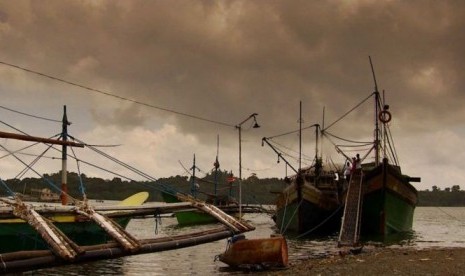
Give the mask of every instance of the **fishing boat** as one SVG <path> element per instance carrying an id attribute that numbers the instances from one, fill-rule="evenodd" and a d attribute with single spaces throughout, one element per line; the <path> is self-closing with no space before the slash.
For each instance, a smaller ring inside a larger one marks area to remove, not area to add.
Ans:
<path id="1" fill-rule="evenodd" d="M 238 203 L 232 195 L 232 189 L 234 178 L 231 173 L 227 180 L 228 184 L 225 188 L 229 190 L 227 194 L 219 192 L 218 183 L 218 171 L 220 166 L 218 160 L 218 155 L 216 158 L 214 165 L 214 180 L 213 182 L 196 177 L 196 171 L 198 168 L 196 165 L 196 159 L 194 154 L 192 167 L 190 195 L 194 198 L 201 200 L 218 208 L 230 215 L 237 216 L 238 212 Z M 194 209 L 193 210 L 189 210 L 174 212 L 179 226 L 185 226 L 214 223 L 218 220 L 207 213 Z M 161 193 L 163 200 L 168 203 L 174 203 L 183 201 L 176 195 L 178 194 L 169 190 L 161 191 Z M 198 182 L 201 182 L 208 185 L 214 185 L 213 192 L 206 192 L 200 189 Z"/>
<path id="2" fill-rule="evenodd" d="M 217 222 L 217 219 L 206 213 L 195 209 L 190 210 L 180 211 L 174 213 L 179 225 L 181 226 L 185 226 L 214 223 Z M 227 199 L 224 204 L 218 204 L 218 196 L 215 196 L 204 202 L 214 205 L 226 213 L 236 216 L 238 206 L 237 204 Z M 177 196 L 170 193 L 162 192 L 162 196 L 165 202 L 170 203 L 182 202 Z"/>
<path id="3" fill-rule="evenodd" d="M 286 186 L 278 195 L 276 201 L 276 210 L 273 218 L 280 232 L 285 233 L 289 232 L 300 235 L 318 234 L 330 234 L 336 232 L 340 225 L 340 218 L 342 213 L 344 180 L 342 177 L 342 168 L 328 163 L 324 164 L 321 157 L 318 153 L 318 141 L 321 129 L 319 124 L 312 124 L 309 128 L 315 128 L 316 145 L 315 150 L 315 154 L 312 165 L 302 168 L 299 156 L 299 168 L 296 169 L 286 158 L 284 154 L 273 144 L 273 137 L 262 138 L 262 141 L 271 147 L 278 155 L 279 160 L 283 160 L 289 168 L 293 170 L 295 174 L 289 177 L 285 177 Z M 302 126 L 300 123 L 299 134 L 299 148 L 301 148 L 302 140 Z M 300 102 L 300 115 L 302 112 L 302 105 Z M 302 122 L 302 118 L 298 121 Z"/>
<path id="4" fill-rule="evenodd" d="M 333 197 L 325 195 L 317 181 L 321 166 L 316 163 L 308 176 L 308 170 L 295 170 L 296 174 L 278 198 L 276 217 L 277 226 L 290 225 L 286 229 L 294 231 L 302 235 L 307 234 L 320 227 L 328 234 L 339 230 L 338 244 L 342 246 L 347 245 L 353 246 L 358 244 L 361 236 L 383 236 L 394 233 L 411 231 L 414 211 L 418 200 L 416 188 L 410 182 L 420 182 L 420 177 L 411 177 L 404 174 L 401 170 L 390 129 L 392 115 L 384 99 L 378 91 L 374 69 L 370 59 L 370 64 L 372 69 L 375 86 L 374 92 L 331 124 L 320 131 L 322 137 L 333 145 L 338 155 L 342 157 L 342 165 L 352 161 L 351 152 L 357 151 L 360 160 L 353 164 L 350 175 L 345 176 L 341 169 L 345 166 L 340 165 L 338 170 L 330 171 L 333 175 L 333 181 L 327 181 L 331 184 Z M 369 117 L 374 119 L 374 138 L 372 142 L 357 141 L 329 132 L 331 128 L 370 98 L 374 98 L 374 115 Z M 282 153 L 275 150 L 282 159 Z"/>
<path id="5" fill-rule="evenodd" d="M 392 117 L 389 106 L 379 92 L 371 58 L 370 62 L 375 86 L 374 91 L 367 99 L 374 97 L 374 140 L 365 152 L 357 153 L 356 163 L 351 174 L 347 191 L 345 195 L 344 209 L 338 242 L 339 246 L 357 246 L 360 241 L 360 235 L 367 237 L 384 236 L 395 233 L 408 232 L 412 230 L 414 211 L 418 201 L 418 193 L 416 189 L 410 182 L 420 182 L 421 178 L 408 176 L 403 173 L 399 164 L 397 153 L 390 129 L 390 124 Z M 339 152 L 349 159 L 342 146 L 335 145 Z M 369 154 L 373 154 L 373 162 L 368 160 Z"/>

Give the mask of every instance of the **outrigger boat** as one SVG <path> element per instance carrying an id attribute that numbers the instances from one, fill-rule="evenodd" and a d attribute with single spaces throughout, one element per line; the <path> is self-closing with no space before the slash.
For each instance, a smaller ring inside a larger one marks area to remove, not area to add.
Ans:
<path id="1" fill-rule="evenodd" d="M 62 145 L 62 182 L 61 189 L 52 183 L 52 187 L 61 192 L 62 205 L 25 202 L 10 189 L 4 181 L 0 181 L 10 196 L 0 197 L 0 258 L 3 262 L 0 266 L 0 273 L 18 272 L 43 267 L 61 265 L 72 262 L 72 263 L 168 250 L 214 241 L 253 230 L 253 226 L 235 219 L 215 207 L 180 193 L 175 192 L 176 197 L 185 201 L 171 204 L 163 203 L 144 203 L 148 197 L 148 192 L 138 193 L 115 205 L 91 206 L 84 193 L 82 200 L 72 199 L 67 191 L 67 147 L 92 147 L 84 143 L 67 140 L 67 128 L 68 124 L 65 106 L 63 120 L 63 131 L 60 139 L 44 138 L 14 133 L 0 132 L 0 138 L 12 139 L 35 142 L 39 144 L 47 144 L 49 149 L 55 145 Z M 223 225 L 214 229 L 170 237 L 150 239 L 137 239 L 124 229 L 132 218 L 150 215 L 155 216 L 195 208 L 208 213 Z M 18 151 L 8 150 L 3 144 L 0 147 L 28 168 L 39 174 L 17 156 Z M 73 204 L 68 204 L 70 198 Z"/>

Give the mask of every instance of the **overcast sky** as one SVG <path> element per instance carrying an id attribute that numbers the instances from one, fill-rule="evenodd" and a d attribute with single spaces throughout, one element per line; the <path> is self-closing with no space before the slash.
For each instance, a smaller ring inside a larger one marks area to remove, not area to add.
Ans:
<path id="1" fill-rule="evenodd" d="M 261 145 L 261 138 L 299 129 L 299 101 L 303 108 L 303 126 L 319 123 L 328 125 L 368 96 L 375 90 L 368 56 L 373 59 L 379 91 L 383 91 L 393 117 L 390 126 L 403 173 L 422 178 L 422 182 L 414 184 L 419 190 L 460 185 L 465 188 L 464 162 L 465 134 L 465 65 L 465 1 L 287 1 L 90 1 L 2 1 L 0 9 L 0 106 L 41 117 L 60 120 L 66 104 L 70 122 L 69 134 L 92 144 L 121 146 L 102 149 L 157 178 L 186 174 L 181 164 L 189 168 L 195 153 L 198 167 L 204 172 L 211 170 L 217 153 L 217 137 L 219 137 L 219 159 L 222 169 L 238 174 L 238 131 L 235 126 L 256 112 L 259 129 L 252 129 L 252 119 L 242 125 L 242 176 L 247 177 L 254 173 L 261 177 L 285 177 L 286 168 L 270 147 Z M 35 119 L 0 108 L 1 131 L 13 131 L 6 123 L 33 135 L 49 137 L 62 131 L 59 123 Z M 365 140 L 373 139 L 372 101 L 367 101 L 365 110 L 353 114 L 335 130 L 335 134 Z M 2 163 L 2 179 L 14 177 L 22 170 L 12 158 L 3 158 Z M 303 152 L 309 158 L 315 154 L 313 129 L 303 133 Z M 4 62 L 97 90 L 88 90 L 9 66 Z M 276 141 L 288 149 L 298 149 L 298 135 L 294 134 Z M 44 173 L 61 170 L 60 164 L 56 162 L 43 167 Z M 323 153 L 339 164 L 343 159 L 331 153 L 329 143 Z M 14 142 L 1 139 L 0 143 L 10 150 L 18 148 Z M 93 175 L 98 172 L 83 167 L 82 173 Z M 296 167 L 298 162 L 290 157 Z"/>

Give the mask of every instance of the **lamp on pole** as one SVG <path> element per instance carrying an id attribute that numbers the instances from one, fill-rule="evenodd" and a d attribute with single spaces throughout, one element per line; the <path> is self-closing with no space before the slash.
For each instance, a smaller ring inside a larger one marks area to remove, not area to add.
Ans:
<path id="1" fill-rule="evenodd" d="M 241 139 L 242 125 L 248 121 L 253 118 L 254 122 L 253 128 L 258 128 L 260 127 L 257 122 L 256 117 L 258 115 L 257 113 L 253 113 L 248 117 L 240 123 L 236 125 L 236 129 L 238 129 L 239 139 L 239 217 L 241 220 L 242 216 L 242 193 L 241 189 L 242 181 L 242 166 L 241 147 Z"/>

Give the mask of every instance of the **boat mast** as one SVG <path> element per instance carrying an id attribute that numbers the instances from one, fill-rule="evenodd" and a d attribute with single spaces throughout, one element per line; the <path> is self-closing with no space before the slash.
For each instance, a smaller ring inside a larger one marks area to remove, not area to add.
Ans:
<path id="1" fill-rule="evenodd" d="M 218 158 L 219 152 L 219 135 L 217 135 L 217 150 L 216 159 L 214 165 L 215 170 L 214 181 L 214 192 L 215 196 L 217 195 L 218 177 L 218 170 L 220 165 L 219 164 Z"/>
<path id="2" fill-rule="evenodd" d="M 302 202 L 302 187 L 304 184 L 303 176 L 301 168 L 302 143 L 302 101 L 300 101 L 299 120 L 299 170 L 296 179 L 296 183 L 297 201 L 299 204 L 297 208 L 298 227 L 298 231 L 300 234 L 303 230 L 304 225 L 303 224 L 303 212 L 302 207 L 300 203 Z"/>
<path id="3" fill-rule="evenodd" d="M 375 164 L 379 166 L 379 143 L 380 145 L 379 136 L 379 131 L 380 133 L 378 117 L 379 111 L 379 104 L 378 106 L 379 100 L 379 93 L 375 74 L 372 61 L 370 56 L 369 55 L 369 59 L 373 77 L 375 88 L 374 95 L 375 93 L 375 128 L 374 139 L 375 159 Z"/>
<path id="4" fill-rule="evenodd" d="M 66 104 L 64 107 L 64 113 L 62 121 L 62 139 L 64 143 L 63 142 L 62 149 L 62 175 L 61 196 L 61 201 L 62 205 L 66 205 L 68 204 L 68 200 L 67 196 L 68 192 L 67 181 L 67 143 L 66 145 L 68 133 L 67 132 L 67 126 L 70 125 L 70 124 L 67 118 L 66 109 Z"/>
<path id="5" fill-rule="evenodd" d="M 323 158 L 322 154 L 323 150 L 323 131 L 325 127 L 325 107 L 323 107 L 322 116 L 322 125 L 320 129 L 320 146 L 321 150 L 320 155 L 321 159 Z"/>
<path id="6" fill-rule="evenodd" d="M 193 172 L 192 176 L 191 187 L 191 192 L 192 196 L 196 197 L 196 193 L 195 180 L 195 172 L 196 166 L 195 161 L 196 163 L 195 155 L 194 153 L 193 160 L 193 167 L 191 168 Z"/>
<path id="7" fill-rule="evenodd" d="M 316 138 L 315 147 L 315 162 L 318 162 L 319 155 L 318 154 L 319 135 L 319 124 L 314 124 L 315 128 L 315 140 Z"/>
<path id="8" fill-rule="evenodd" d="M 299 121 L 299 174 L 301 170 L 301 159 L 302 151 L 302 101 L 300 101 Z"/>

